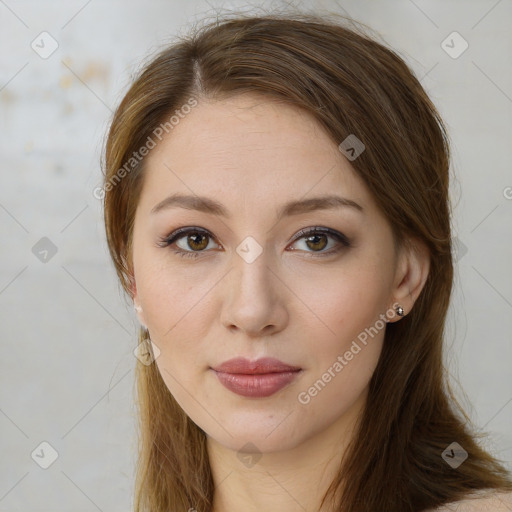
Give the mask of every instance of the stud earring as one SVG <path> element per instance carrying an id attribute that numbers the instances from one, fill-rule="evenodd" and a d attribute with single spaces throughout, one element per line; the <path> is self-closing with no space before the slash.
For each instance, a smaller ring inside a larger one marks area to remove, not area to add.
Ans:
<path id="1" fill-rule="evenodd" d="M 401 317 L 405 316 L 404 315 L 404 311 L 402 307 L 401 306 L 397 306 L 396 309 L 396 314 Z"/>
<path id="2" fill-rule="evenodd" d="M 139 304 L 135 304 L 137 305 L 134 305 L 134 309 L 138 312 L 140 312 L 138 313 L 142 312 L 142 308 Z"/>

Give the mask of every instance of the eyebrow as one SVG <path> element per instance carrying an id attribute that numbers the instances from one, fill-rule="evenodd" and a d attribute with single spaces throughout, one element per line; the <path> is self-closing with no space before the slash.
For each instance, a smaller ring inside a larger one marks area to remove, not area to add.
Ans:
<path id="1" fill-rule="evenodd" d="M 277 220 L 284 218 L 282 217 L 297 215 L 318 210 L 324 210 L 335 209 L 343 207 L 349 207 L 361 212 L 364 208 L 354 201 L 346 198 L 334 195 L 328 195 L 302 200 L 294 200 L 284 204 L 278 211 Z M 227 209 L 215 199 L 203 196 L 191 195 L 185 195 L 177 193 L 166 198 L 154 206 L 150 213 L 154 214 L 164 210 L 177 207 L 198 211 L 230 219 L 231 216 Z"/>

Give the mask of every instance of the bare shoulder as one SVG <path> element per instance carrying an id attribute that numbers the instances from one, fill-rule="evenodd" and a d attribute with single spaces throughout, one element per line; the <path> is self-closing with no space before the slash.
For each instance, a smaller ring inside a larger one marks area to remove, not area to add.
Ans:
<path id="1" fill-rule="evenodd" d="M 476 493 L 460 501 L 448 504 L 438 508 L 427 511 L 426 512 L 512 512 L 512 492 L 500 492 L 487 490 Z"/>

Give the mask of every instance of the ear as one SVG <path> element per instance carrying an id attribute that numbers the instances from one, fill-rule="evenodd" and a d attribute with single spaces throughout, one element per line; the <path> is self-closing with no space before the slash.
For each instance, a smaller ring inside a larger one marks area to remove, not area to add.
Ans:
<path id="1" fill-rule="evenodd" d="M 430 254 L 427 245 L 422 241 L 416 238 L 409 238 L 400 249 L 392 292 L 394 298 L 394 302 L 399 304 L 403 308 L 405 316 L 411 311 L 426 282 L 430 269 Z M 395 315 L 389 322 L 400 320 L 401 316 Z"/>
<path id="2" fill-rule="evenodd" d="M 130 294 L 132 298 L 134 306 L 135 311 L 139 321 L 142 326 L 147 328 L 142 307 L 139 301 L 137 289 L 135 279 L 131 274 L 130 279 Z"/>

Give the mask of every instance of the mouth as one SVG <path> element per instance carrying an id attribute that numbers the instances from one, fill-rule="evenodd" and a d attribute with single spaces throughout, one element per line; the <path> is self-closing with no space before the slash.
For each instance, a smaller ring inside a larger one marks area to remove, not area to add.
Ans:
<path id="1" fill-rule="evenodd" d="M 270 396 L 276 393 L 292 382 L 302 371 L 301 367 L 292 366 L 273 358 L 263 358 L 252 362 L 244 358 L 236 358 L 225 362 L 218 366 L 211 368 L 217 376 L 220 383 L 229 390 L 241 396 L 256 398 L 261 398 Z"/>

